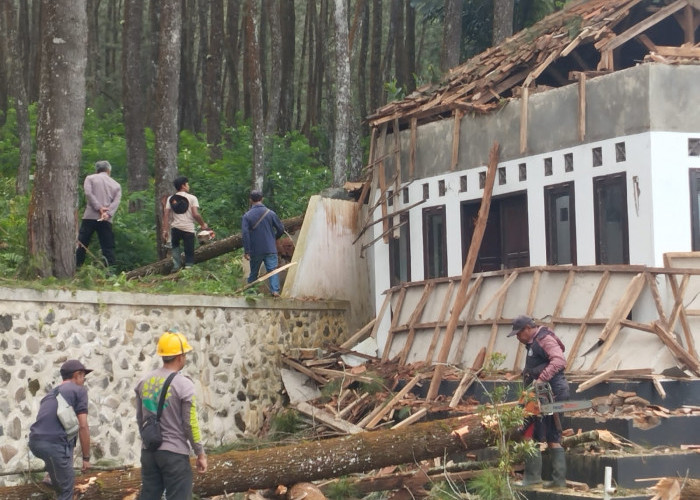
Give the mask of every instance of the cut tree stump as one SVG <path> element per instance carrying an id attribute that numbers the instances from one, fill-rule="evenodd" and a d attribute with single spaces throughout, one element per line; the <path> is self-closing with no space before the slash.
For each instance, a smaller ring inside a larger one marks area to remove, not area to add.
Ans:
<path id="1" fill-rule="evenodd" d="M 220 240 L 217 240 L 198 247 L 195 252 L 194 257 L 195 263 L 203 262 L 241 248 L 243 245 L 242 235 L 239 233 Z M 169 257 L 159 261 L 137 268 L 126 273 L 126 279 L 132 279 L 155 274 L 166 274 L 171 272 L 173 264 L 172 259 Z M 304 214 L 296 217 L 285 219 L 282 222 L 287 232 L 297 232 L 301 227 L 303 222 Z"/>
<path id="2" fill-rule="evenodd" d="M 486 448 L 492 439 L 492 434 L 482 426 L 479 414 L 463 417 L 420 423 L 400 429 L 367 432 L 324 440 L 302 442 L 288 446 L 247 451 L 233 451 L 208 457 L 209 468 L 206 474 L 194 474 L 194 491 L 200 498 L 255 489 L 265 489 L 323 479 L 337 478 L 348 474 L 361 473 L 387 466 L 418 462 L 456 452 Z M 80 500 L 115 500 L 136 499 L 140 485 L 140 469 L 103 472 L 76 478 L 76 492 L 80 491 Z M 46 487 L 33 484 L 0 488 L 0 496 L 3 500 L 52 499 Z M 453 432 L 457 428 L 461 430 L 461 439 Z"/>

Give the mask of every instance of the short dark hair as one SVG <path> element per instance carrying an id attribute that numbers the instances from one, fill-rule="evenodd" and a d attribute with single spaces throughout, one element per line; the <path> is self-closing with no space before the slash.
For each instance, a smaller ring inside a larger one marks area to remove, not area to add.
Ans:
<path id="1" fill-rule="evenodd" d="M 262 200 L 263 196 L 261 191 L 257 190 L 252 190 L 249 196 L 251 201 L 256 202 L 258 202 Z"/>
<path id="2" fill-rule="evenodd" d="M 183 185 L 188 183 L 188 178 L 184 176 L 181 176 L 176 178 L 173 182 L 174 188 L 178 191 L 180 191 Z"/>

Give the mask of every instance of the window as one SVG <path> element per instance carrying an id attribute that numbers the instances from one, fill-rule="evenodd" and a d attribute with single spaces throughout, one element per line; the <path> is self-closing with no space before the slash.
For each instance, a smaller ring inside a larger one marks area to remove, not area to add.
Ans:
<path id="1" fill-rule="evenodd" d="M 403 198 L 403 202 L 404 204 L 408 204 L 409 202 L 409 191 L 406 187 L 402 189 Z"/>
<path id="2" fill-rule="evenodd" d="M 602 155 L 602 148 L 600 147 L 596 147 L 592 149 L 592 161 L 593 167 L 597 167 L 602 166 L 603 162 Z"/>
<path id="3" fill-rule="evenodd" d="M 574 183 L 564 183 L 545 187 L 545 217 L 546 229 L 547 265 L 576 264 L 576 232 L 574 202 Z"/>
<path id="4" fill-rule="evenodd" d="M 626 147 L 624 142 L 620 142 L 615 144 L 616 158 L 616 162 L 622 162 L 626 161 Z"/>
<path id="5" fill-rule="evenodd" d="M 529 266 L 529 242 L 527 196 L 524 192 L 495 198 L 491 201 L 488 219 L 474 268 L 474 272 L 481 272 L 512 268 Z M 466 262 L 471 242 L 478 218 L 481 201 L 465 201 L 461 205 L 462 255 L 462 265 Z"/>
<path id="6" fill-rule="evenodd" d="M 525 163 L 521 163 L 518 167 L 519 171 L 519 181 L 526 181 L 527 179 L 527 168 Z"/>
<path id="7" fill-rule="evenodd" d="M 596 247 L 596 264 L 629 264 L 628 218 L 626 192 L 626 173 L 593 178 L 594 196 L 594 207 Z"/>
<path id="8" fill-rule="evenodd" d="M 700 251 L 700 169 L 690 169 L 690 199 L 691 205 L 692 229 L 691 233 L 692 237 L 692 251 Z"/>
<path id="9" fill-rule="evenodd" d="M 498 170 L 499 185 L 503 185 L 506 184 L 506 168 L 504 167 L 499 167 Z"/>
<path id="10" fill-rule="evenodd" d="M 485 188 L 486 172 L 480 172 L 479 175 L 479 187 L 480 189 L 484 189 Z"/>
<path id="11" fill-rule="evenodd" d="M 446 187 L 445 180 L 442 180 L 438 181 L 438 195 L 440 196 L 444 196 L 446 193 Z"/>
<path id="12" fill-rule="evenodd" d="M 461 175 L 460 178 L 460 192 L 466 192 L 468 187 L 467 180 L 467 176 L 465 175 Z"/>
<path id="13" fill-rule="evenodd" d="M 423 190 L 423 199 L 426 200 L 429 198 L 429 185 L 428 183 L 424 183 L 422 186 Z"/>
<path id="14" fill-rule="evenodd" d="M 395 286 L 402 282 L 410 282 L 411 278 L 410 269 L 410 237 L 409 216 L 408 212 L 404 212 L 397 216 L 389 218 L 389 225 L 391 228 L 396 227 L 396 229 L 390 233 L 389 250 L 390 286 Z M 397 222 L 396 226 L 393 225 Z"/>
<path id="15" fill-rule="evenodd" d="M 387 193 L 387 206 L 389 206 L 389 207 L 393 206 L 394 198 L 394 192 L 390 190 L 388 190 Z"/>
<path id="16" fill-rule="evenodd" d="M 574 169 L 574 164 L 573 153 L 566 153 L 564 156 L 565 172 L 572 172 Z"/>
<path id="17" fill-rule="evenodd" d="M 447 255 L 445 206 L 439 206 L 423 209 L 423 216 L 424 270 L 424 278 L 427 279 L 447 276 Z"/>
<path id="18" fill-rule="evenodd" d="M 553 165 L 552 158 L 550 157 L 544 159 L 544 175 L 547 176 L 551 176 L 553 173 Z"/>
<path id="19" fill-rule="evenodd" d="M 696 138 L 689 138 L 688 141 L 688 152 L 689 156 L 700 156 L 700 139 Z"/>

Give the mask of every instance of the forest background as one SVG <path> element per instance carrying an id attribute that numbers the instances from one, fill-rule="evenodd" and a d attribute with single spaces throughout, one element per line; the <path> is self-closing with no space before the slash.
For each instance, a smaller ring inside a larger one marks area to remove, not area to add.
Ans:
<path id="1" fill-rule="evenodd" d="M 36 279 L 50 282 L 74 276 L 77 230 L 84 205 L 82 183 L 98 159 L 111 161 L 113 177 L 123 185 L 122 204 L 114 219 L 118 271 L 132 269 L 166 255 L 160 236 L 162 198 L 173 193 L 172 180 L 180 174 L 188 177 L 204 218 L 220 238 L 239 232 L 250 188 L 263 189 L 266 204 L 284 218 L 303 214 L 309 197 L 329 187 L 342 187 L 346 180 L 363 180 L 369 132 L 364 119 L 383 104 L 404 97 L 425 84 L 436 83 L 446 71 L 564 5 L 558 0 L 1 0 L 0 19 L 0 279 Z M 95 237 L 88 262 L 77 275 L 78 284 L 91 285 L 101 262 Z M 201 267 L 202 276 L 240 275 L 240 262 L 216 259 L 220 262 Z M 126 285 L 118 273 L 110 285 Z"/>

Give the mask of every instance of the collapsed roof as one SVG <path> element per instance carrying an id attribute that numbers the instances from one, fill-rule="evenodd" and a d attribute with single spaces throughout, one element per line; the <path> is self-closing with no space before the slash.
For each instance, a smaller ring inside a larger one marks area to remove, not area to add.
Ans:
<path id="1" fill-rule="evenodd" d="M 375 127 L 398 119 L 404 127 L 408 120 L 424 122 L 450 117 L 454 111 L 487 113 L 502 106 L 503 99 L 517 98 L 524 87 L 531 92 L 567 85 L 583 77 L 593 77 L 647 62 L 660 62 L 674 64 L 700 63 L 700 44 L 695 43 L 695 34 L 700 23 L 700 0 L 589 0 L 575 2 L 449 71 L 440 83 L 423 86 L 402 100 L 392 102 L 378 109 L 367 121 Z"/>

